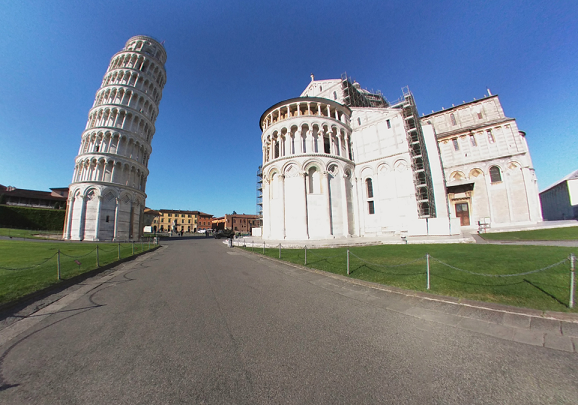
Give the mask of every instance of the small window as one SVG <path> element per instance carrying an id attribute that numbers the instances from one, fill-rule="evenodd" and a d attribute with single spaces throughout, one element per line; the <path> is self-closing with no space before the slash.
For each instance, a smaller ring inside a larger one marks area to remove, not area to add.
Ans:
<path id="1" fill-rule="evenodd" d="M 333 95 L 333 99 L 336 100 L 337 100 L 337 94 L 334 90 Z"/>
<path id="2" fill-rule="evenodd" d="M 109 221 L 109 217 L 107 214 L 106 219 L 107 224 Z"/>
<path id="3" fill-rule="evenodd" d="M 368 198 L 373 198 L 373 193 L 372 180 L 373 179 L 370 178 L 366 179 L 367 197 Z"/>
<path id="4" fill-rule="evenodd" d="M 501 182 L 502 181 L 501 174 L 499 167 L 495 166 L 492 166 L 490 169 L 490 176 L 491 182 L 492 184 Z"/>
<path id="5" fill-rule="evenodd" d="M 390 129 L 391 127 L 391 123 L 389 119 L 385 122 L 387 123 L 387 128 Z"/>
<path id="6" fill-rule="evenodd" d="M 357 122 L 358 120 L 358 125 L 361 125 L 361 120 L 358 116 Z"/>
<path id="7" fill-rule="evenodd" d="M 488 142 L 491 143 L 495 143 L 495 139 L 491 129 L 488 129 L 487 132 Z"/>
<path id="8" fill-rule="evenodd" d="M 322 87 L 321 85 L 320 87 L 320 92 L 321 92 L 323 88 Z"/>
<path id="9" fill-rule="evenodd" d="M 455 151 L 458 151 L 459 149 L 459 145 L 458 140 L 459 139 L 455 138 L 453 139 L 452 140 L 453 146 Z"/>
<path id="10" fill-rule="evenodd" d="M 474 134 L 470 134 L 470 137 L 471 145 L 475 147 L 476 145 L 477 147 L 477 144 Z"/>
<path id="11" fill-rule="evenodd" d="M 453 126 L 457 125 L 457 123 L 454 115 L 453 113 L 451 114 L 450 115 L 451 122 Z"/>
<path id="12" fill-rule="evenodd" d="M 374 201 L 368 201 L 368 206 L 369 214 L 372 215 L 375 213 L 374 206 Z"/>
<path id="13" fill-rule="evenodd" d="M 477 113 L 478 119 L 482 119 L 483 117 L 483 116 L 482 112 L 479 112 Z"/>

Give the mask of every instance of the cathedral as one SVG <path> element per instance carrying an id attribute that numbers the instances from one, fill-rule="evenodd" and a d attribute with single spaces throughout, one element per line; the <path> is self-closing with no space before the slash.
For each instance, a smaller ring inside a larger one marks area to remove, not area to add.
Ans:
<path id="1" fill-rule="evenodd" d="M 413 94 L 406 87 L 399 101 L 390 104 L 380 93 L 369 92 L 345 75 L 341 79 L 315 80 L 312 74 L 311 81 L 299 97 L 280 102 L 267 109 L 260 118 L 263 161 L 263 238 L 271 240 L 300 240 L 390 235 L 412 236 L 425 235 L 459 235 L 463 229 L 534 223 L 542 220 L 536 179 L 524 133 L 518 130 L 515 119 L 506 117 L 497 95 L 488 94 L 483 98 L 419 117 Z"/>

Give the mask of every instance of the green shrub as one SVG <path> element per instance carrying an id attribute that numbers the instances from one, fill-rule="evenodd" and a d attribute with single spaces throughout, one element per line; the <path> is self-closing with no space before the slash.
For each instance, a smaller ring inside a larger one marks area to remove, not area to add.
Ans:
<path id="1" fill-rule="evenodd" d="M 62 230 L 64 226 L 65 214 L 65 210 L 46 209 L 0 205 L 0 227 L 24 229 L 45 230 Z"/>

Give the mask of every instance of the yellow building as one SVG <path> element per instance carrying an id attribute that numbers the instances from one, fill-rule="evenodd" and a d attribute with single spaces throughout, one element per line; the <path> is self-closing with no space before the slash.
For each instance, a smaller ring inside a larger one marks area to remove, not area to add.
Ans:
<path id="1" fill-rule="evenodd" d="M 153 219 L 152 226 L 154 232 L 168 232 L 172 230 L 174 232 L 197 232 L 198 229 L 205 228 L 205 226 L 198 227 L 199 219 L 203 222 L 207 216 L 212 218 L 212 215 L 203 213 L 198 211 L 172 210 L 166 210 L 162 209 L 158 211 L 159 215 Z"/>

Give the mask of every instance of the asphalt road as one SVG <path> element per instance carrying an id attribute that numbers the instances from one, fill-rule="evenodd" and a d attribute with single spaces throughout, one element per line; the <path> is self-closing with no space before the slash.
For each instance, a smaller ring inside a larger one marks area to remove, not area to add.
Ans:
<path id="1" fill-rule="evenodd" d="M 386 293 L 360 287 L 353 295 L 324 287 L 326 276 L 281 264 L 227 247 L 218 239 L 174 240 L 145 259 L 122 268 L 92 290 L 69 299 L 16 336 L 0 342 L 0 404 L 275 404 L 279 403 L 298 404 L 574 404 L 578 403 L 578 358 L 576 354 L 513 342 L 404 315 L 378 305 L 390 299 Z"/>

